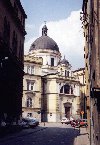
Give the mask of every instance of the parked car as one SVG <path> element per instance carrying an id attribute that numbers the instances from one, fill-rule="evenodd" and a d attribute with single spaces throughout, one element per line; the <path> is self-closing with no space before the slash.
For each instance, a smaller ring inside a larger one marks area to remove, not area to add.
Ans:
<path id="1" fill-rule="evenodd" d="M 61 121 L 62 125 L 64 122 L 66 124 L 70 124 L 70 119 L 69 119 L 65 117 L 63 117 Z"/>
<path id="2" fill-rule="evenodd" d="M 37 118 L 29 117 L 27 118 L 29 119 L 33 119 L 35 122 L 37 127 L 38 124 L 39 126 L 39 120 Z"/>
<path id="3" fill-rule="evenodd" d="M 72 116 L 69 118 L 71 122 L 72 120 L 73 122 L 74 118 Z"/>
<path id="4" fill-rule="evenodd" d="M 70 123 L 72 127 L 80 127 L 80 121 L 78 120 L 72 120 L 71 123 Z"/>
<path id="5" fill-rule="evenodd" d="M 87 127 L 88 126 L 87 119 L 81 119 L 80 122 L 80 127 Z"/>
<path id="6" fill-rule="evenodd" d="M 36 118 L 32 118 L 35 120 L 36 124 L 37 127 L 39 124 L 39 120 Z"/>
<path id="7" fill-rule="evenodd" d="M 26 121 L 21 120 L 21 121 L 17 124 L 23 128 L 29 128 L 29 126 Z"/>
<path id="8" fill-rule="evenodd" d="M 1 127 L 5 127 L 6 126 L 6 122 L 4 121 L 2 121 L 0 125 Z"/>
<path id="9" fill-rule="evenodd" d="M 35 127 L 36 125 L 36 121 L 34 119 L 30 118 L 25 118 L 21 119 L 27 124 L 25 125 L 29 128 L 30 127 Z"/>

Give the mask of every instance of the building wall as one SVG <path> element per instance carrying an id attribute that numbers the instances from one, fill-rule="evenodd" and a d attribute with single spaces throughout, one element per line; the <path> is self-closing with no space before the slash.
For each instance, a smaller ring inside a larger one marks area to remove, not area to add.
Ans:
<path id="1" fill-rule="evenodd" d="M 41 120 L 41 69 L 42 59 L 40 58 L 34 58 L 30 56 L 24 56 L 24 67 L 25 73 L 23 81 L 23 94 L 22 103 L 23 117 L 28 117 L 29 113 L 31 113 L 31 117 L 35 117 L 39 119 L 40 122 Z M 31 106 L 27 106 L 27 99 L 30 98 L 32 99 L 32 104 Z M 28 85 L 27 82 L 31 82 L 30 83 L 32 82 L 34 84 L 32 90 L 31 87 L 28 89 Z M 32 70 L 33 68 L 33 72 Z"/>
<path id="2" fill-rule="evenodd" d="M 12 49 L 14 49 L 12 45 L 13 37 L 13 33 L 15 30 L 15 35 L 17 35 L 17 51 L 15 55 L 17 55 L 17 56 L 21 61 L 23 60 L 24 48 L 24 38 L 25 40 L 24 35 L 26 34 L 25 30 L 25 26 L 23 25 L 26 25 L 22 23 L 19 17 L 19 15 L 21 15 L 23 20 L 25 21 L 25 17 L 26 17 L 21 11 L 18 5 L 17 6 L 16 0 L 15 1 L 13 0 L 10 2 L 12 3 L 8 2 L 9 3 L 11 4 L 8 5 L 11 5 L 11 11 L 9 7 L 10 6 L 6 6 L 6 8 L 4 3 L 6 3 L 1 1 L 0 4 L 0 12 L 1 10 L 0 17 L 0 34 L 3 38 L 4 28 L 4 19 L 6 16 L 7 22 L 8 23 L 10 24 L 10 36 L 6 36 L 9 37 L 10 37 L 10 42 L 9 46 L 14 53 L 16 52 Z M 14 6 L 14 2 L 15 2 L 17 7 L 18 7 L 18 15 L 16 15 Z M 20 54 L 20 53 L 22 53 L 21 57 Z M 19 23 L 16 22 L 20 21 L 19 22 Z"/>
<path id="3" fill-rule="evenodd" d="M 23 19 L 25 23 L 25 18 L 27 17 L 21 4 L 19 0 L 19 2 L 15 0 L 9 1 L 1 0 L 0 3 L 0 63 L 2 64 L 0 70 L 0 93 L 2 97 L 1 96 L 0 107 L 0 122 L 1 124 L 1 120 L 5 121 L 9 120 L 9 123 L 16 121 L 17 124 L 17 122 L 20 118 L 22 113 L 22 100 L 23 82 L 23 59 L 24 45 L 25 33 L 26 35 L 25 29 L 25 25 L 23 24 L 22 23 L 19 18 L 19 15 L 22 15 L 22 19 Z M 13 4 L 15 2 L 18 9 L 18 14 L 17 16 L 16 10 Z"/>
<path id="4" fill-rule="evenodd" d="M 40 50 L 33 50 L 35 51 L 31 54 L 29 54 L 35 57 L 42 57 L 43 59 L 43 64 L 44 66 L 48 64 L 50 67 L 51 65 L 51 58 L 54 58 L 54 66 L 57 66 L 59 61 L 61 57 L 61 54 L 58 52 L 51 50 L 47 49 L 49 50 L 44 50 L 44 52 L 41 48 Z"/>
<path id="5" fill-rule="evenodd" d="M 43 102 L 42 107 L 44 111 L 45 109 L 45 115 L 46 121 L 51 122 L 60 122 L 61 118 L 66 116 L 65 109 L 65 108 L 64 104 L 68 104 L 67 103 L 71 105 L 70 112 L 70 116 L 73 116 L 75 118 L 80 118 L 80 114 L 78 112 L 80 108 L 79 103 L 80 105 L 79 94 L 79 85 L 77 86 L 78 81 L 74 82 L 72 80 L 68 80 L 68 77 L 66 81 L 65 78 L 61 77 L 60 76 L 60 79 L 58 74 L 51 74 L 53 75 L 48 74 L 48 75 L 43 77 L 44 79 L 44 88 L 43 86 L 44 90 L 43 91 L 44 93 L 42 94 Z M 74 91 L 72 92 L 76 94 L 71 94 L 71 92 L 69 89 L 69 94 L 61 93 L 60 92 L 61 87 L 65 85 L 66 84 L 72 84 L 74 90 L 75 89 L 76 91 L 76 92 Z"/>
<path id="6" fill-rule="evenodd" d="M 99 22 L 100 16 L 100 11 L 99 6 L 100 0 L 94 0 L 90 1 L 90 0 L 88 2 L 84 0 L 83 3 L 83 18 L 85 18 L 85 21 L 83 21 L 85 36 L 85 51 L 86 57 L 85 55 L 86 71 L 86 86 L 87 104 L 87 110 L 89 126 L 88 125 L 90 137 L 90 144 L 100 145 L 100 129 L 99 125 L 100 121 L 99 113 L 100 115 L 100 108 L 97 106 L 100 106 L 99 96 L 100 96 L 99 90 L 100 86 L 100 76 L 99 78 L 100 72 L 100 64 L 99 57 L 100 59 L 99 46 L 99 36 L 100 30 L 99 26 L 100 26 Z M 88 17 L 89 16 L 91 17 Z M 89 27 L 86 27 L 87 26 Z"/>
<path id="7" fill-rule="evenodd" d="M 86 96 L 86 83 L 85 72 L 85 68 L 80 68 L 80 69 L 73 71 L 73 76 L 77 78 L 79 80 L 80 84 L 79 88 L 80 86 L 80 92 L 79 96 L 81 96 L 79 98 L 80 102 L 79 100 L 80 104 L 79 103 L 80 106 L 80 113 L 81 119 L 82 117 L 87 118 L 87 112 L 86 105 L 87 107 L 87 103 L 86 99 L 87 101 Z M 81 114 L 81 111 L 84 111 L 84 115 Z"/>

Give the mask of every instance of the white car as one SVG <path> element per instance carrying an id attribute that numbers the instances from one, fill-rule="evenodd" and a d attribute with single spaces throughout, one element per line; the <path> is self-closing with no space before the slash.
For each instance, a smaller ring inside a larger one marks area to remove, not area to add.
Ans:
<path id="1" fill-rule="evenodd" d="M 61 121 L 62 125 L 63 123 L 67 124 L 70 124 L 70 120 L 68 118 L 64 117 L 63 117 Z"/>
<path id="2" fill-rule="evenodd" d="M 25 122 L 28 127 L 35 127 L 36 125 L 36 121 L 34 119 L 30 118 L 23 118 L 22 120 Z"/>

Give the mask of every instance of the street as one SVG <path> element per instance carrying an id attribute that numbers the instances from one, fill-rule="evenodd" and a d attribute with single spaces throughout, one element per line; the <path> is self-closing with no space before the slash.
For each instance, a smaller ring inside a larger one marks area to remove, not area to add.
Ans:
<path id="1" fill-rule="evenodd" d="M 75 129 L 74 131 L 74 128 L 73 128 L 69 125 L 58 123 L 45 123 L 45 127 L 43 123 L 41 123 L 40 126 L 37 127 L 33 129 L 26 129 L 18 133 L 16 133 L 8 137 L 4 137 L 6 138 L 0 140 L 0 145 L 74 145 L 74 141 L 75 139 L 79 134 L 79 129 Z"/>

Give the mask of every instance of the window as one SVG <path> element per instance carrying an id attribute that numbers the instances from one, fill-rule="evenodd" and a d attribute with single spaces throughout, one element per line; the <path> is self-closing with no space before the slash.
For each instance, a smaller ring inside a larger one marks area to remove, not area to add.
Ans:
<path id="1" fill-rule="evenodd" d="M 34 83 L 31 83 L 30 88 L 32 91 L 34 87 Z"/>
<path id="2" fill-rule="evenodd" d="M 69 78 L 69 71 L 67 71 L 67 75 Z"/>
<path id="3" fill-rule="evenodd" d="M 71 86 L 71 94 L 73 94 L 73 88 Z"/>
<path id="4" fill-rule="evenodd" d="M 66 71 L 65 69 L 65 78 L 66 76 L 69 77 L 69 71 Z"/>
<path id="5" fill-rule="evenodd" d="M 16 3 L 14 1 L 14 7 L 15 13 L 18 17 L 18 9 Z"/>
<path id="6" fill-rule="evenodd" d="M 31 66 L 31 74 L 34 74 L 34 66 Z"/>
<path id="7" fill-rule="evenodd" d="M 27 100 L 27 107 L 32 107 L 32 98 L 28 97 Z"/>
<path id="8" fill-rule="evenodd" d="M 34 90 L 34 82 L 28 81 L 27 82 L 27 90 Z"/>
<path id="9" fill-rule="evenodd" d="M 3 37 L 7 45 L 10 45 L 10 23 L 8 22 L 6 17 L 4 17 L 4 24 Z"/>
<path id="10" fill-rule="evenodd" d="M 65 78 L 67 75 L 67 73 L 65 69 Z"/>
<path id="11" fill-rule="evenodd" d="M 30 74 L 34 74 L 34 66 L 27 66 L 27 73 Z"/>
<path id="12" fill-rule="evenodd" d="M 18 55 L 17 54 L 17 46 L 18 44 L 17 35 L 14 30 L 13 33 L 12 43 L 12 47 L 14 54 Z"/>
<path id="13" fill-rule="evenodd" d="M 65 94 L 69 94 L 70 92 L 70 87 L 67 83 L 65 86 L 64 84 L 64 92 Z"/>
<path id="14" fill-rule="evenodd" d="M 3 36 L 5 40 L 7 37 L 7 28 L 6 30 L 7 26 L 7 20 L 5 16 L 4 21 L 4 29 Z"/>
<path id="15" fill-rule="evenodd" d="M 60 93 L 63 93 L 63 85 L 60 90 Z"/>
<path id="16" fill-rule="evenodd" d="M 24 45 L 20 42 L 22 41 L 20 39 L 19 51 L 19 58 L 22 62 L 23 61 L 24 51 L 23 52 L 24 47 L 23 49 Z"/>
<path id="17" fill-rule="evenodd" d="M 27 66 L 27 73 L 30 74 L 31 74 L 31 70 L 30 66 Z"/>
<path id="18" fill-rule="evenodd" d="M 51 66 L 54 66 L 54 58 L 51 58 Z"/>

